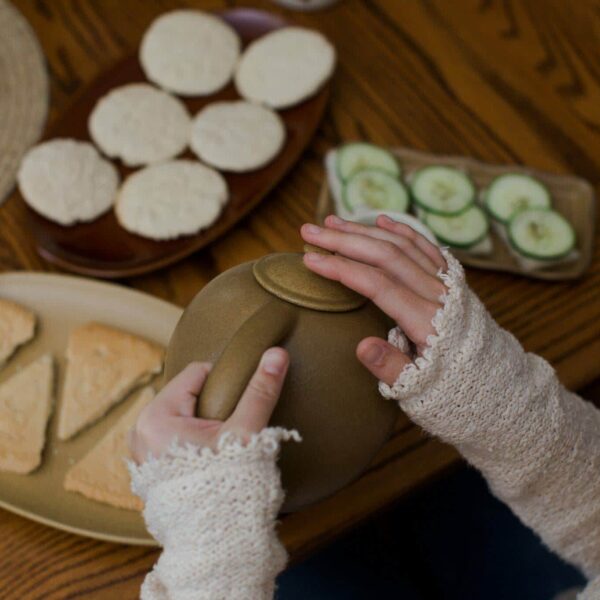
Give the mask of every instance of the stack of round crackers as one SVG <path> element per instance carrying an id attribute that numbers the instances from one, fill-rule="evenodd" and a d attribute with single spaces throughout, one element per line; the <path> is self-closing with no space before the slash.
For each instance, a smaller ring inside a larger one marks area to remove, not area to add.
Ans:
<path id="1" fill-rule="evenodd" d="M 139 48 L 139 60 L 148 82 L 135 82 L 115 88 L 98 100 L 88 119 L 88 132 L 93 143 L 68 139 L 53 139 L 32 148 L 24 158 L 18 176 L 20 191 L 26 203 L 44 217 L 63 225 L 92 221 L 113 208 L 121 226 L 132 233 L 155 240 L 166 240 L 196 233 L 210 226 L 218 219 L 229 199 L 227 181 L 219 172 L 242 173 L 262 168 L 276 158 L 286 143 L 285 123 L 276 111 L 292 107 L 314 95 L 331 75 L 335 64 L 335 49 L 321 33 L 298 27 L 285 27 L 266 34 L 250 43 L 244 51 L 238 33 L 222 18 L 197 10 L 176 10 L 159 16 L 146 31 Z M 212 95 L 227 86 L 232 80 L 241 99 L 208 103 L 195 115 L 190 115 L 186 106 L 177 96 L 192 97 Z M 113 161 L 135 170 L 121 182 Z M 189 148 L 196 159 L 179 158 Z"/>

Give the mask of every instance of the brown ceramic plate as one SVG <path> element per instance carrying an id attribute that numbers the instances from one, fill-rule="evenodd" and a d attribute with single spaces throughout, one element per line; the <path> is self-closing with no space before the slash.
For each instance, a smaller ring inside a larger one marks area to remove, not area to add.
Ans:
<path id="1" fill-rule="evenodd" d="M 329 93 L 327 84 L 314 96 L 295 107 L 279 112 L 286 126 L 287 140 L 281 152 L 271 163 L 260 169 L 243 174 L 225 174 L 230 192 L 230 201 L 218 221 L 212 226 L 196 235 L 184 237 L 171 241 L 157 242 L 128 233 L 118 224 L 112 211 L 90 223 L 66 227 L 53 223 L 27 208 L 30 226 L 38 251 L 46 260 L 70 271 L 102 278 L 121 278 L 156 270 L 177 261 L 204 247 L 222 235 L 257 205 L 294 165 L 311 139 L 323 114 Z M 51 130 L 46 138 L 67 137 L 90 141 L 86 121 L 97 100 L 112 88 L 132 82 L 145 81 L 145 77 L 135 54 L 123 60 L 91 84 Z M 239 34 L 244 45 L 267 32 L 287 25 L 283 19 L 271 13 L 250 9 L 234 9 L 219 13 Z M 212 101 L 240 98 L 231 82 L 223 91 L 206 97 L 189 99 L 181 98 L 193 116 L 204 106 Z M 116 163 L 123 178 L 134 170 Z M 184 156 L 193 157 L 189 152 Z"/>
<path id="2" fill-rule="evenodd" d="M 502 174 L 513 172 L 529 174 L 540 180 L 548 189 L 552 196 L 554 208 L 570 221 L 576 232 L 577 238 L 577 249 L 580 255 L 577 261 L 540 270 L 526 271 L 522 269 L 496 232 L 490 228 L 493 246 L 492 254 L 485 256 L 474 256 L 458 250 L 452 251 L 463 264 L 477 268 L 515 273 L 542 280 L 566 280 L 581 277 L 588 267 L 592 259 L 596 214 L 595 198 L 592 186 L 585 180 L 579 177 L 553 174 L 519 166 L 493 165 L 465 157 L 437 155 L 405 148 L 392 149 L 400 162 L 405 177 L 418 168 L 435 164 L 447 165 L 460 168 L 468 172 L 478 189 L 486 187 L 492 179 Z M 316 219 L 320 222 L 329 214 L 335 211 L 327 180 L 324 180 L 317 207 Z"/>
<path id="3" fill-rule="evenodd" d="M 12 300 L 31 308 L 39 317 L 39 327 L 36 337 L 31 343 L 22 348 L 0 373 L 0 382 L 44 353 L 51 353 L 56 360 L 58 380 L 55 397 L 59 398 L 64 374 L 64 355 L 69 331 L 80 324 L 94 320 L 129 331 L 166 346 L 182 311 L 178 307 L 142 293 L 119 286 L 75 277 L 37 273 L 9 273 L 0 275 L 0 297 Z M 73 533 L 107 541 L 143 545 L 155 545 L 155 541 L 147 532 L 141 516 L 135 511 L 114 508 L 88 499 L 81 495 L 63 490 L 63 481 L 66 470 L 89 450 L 116 422 L 134 399 L 134 394 L 112 410 L 101 420 L 68 442 L 57 441 L 56 430 L 58 409 L 57 402 L 49 424 L 47 442 L 41 467 L 30 475 L 19 475 L 0 472 L 0 507 L 41 523 Z M 161 381 L 159 376 L 154 385 Z"/>

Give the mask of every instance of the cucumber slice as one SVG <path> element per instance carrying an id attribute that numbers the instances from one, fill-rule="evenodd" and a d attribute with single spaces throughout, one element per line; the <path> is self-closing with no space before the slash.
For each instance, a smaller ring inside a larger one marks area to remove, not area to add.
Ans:
<path id="1" fill-rule="evenodd" d="M 517 252 L 526 257 L 539 260 L 553 260 L 561 258 L 569 254 L 576 244 L 576 235 L 572 226 L 564 217 L 552 209 L 536 208 L 530 208 L 518 212 L 511 220 L 508 227 L 508 236 L 511 244 Z"/>
<path id="2" fill-rule="evenodd" d="M 551 200 L 549 192 L 544 185 L 532 177 L 527 175 L 513 173 L 499 176 L 493 180 L 484 195 L 485 204 L 490 214 L 497 220 L 507 225 L 512 217 L 520 210 L 531 208 L 551 208 Z"/>
<path id="3" fill-rule="evenodd" d="M 428 213 L 425 218 L 425 223 L 434 233 L 441 242 L 457 248 L 468 248 L 477 244 L 487 236 L 489 228 L 489 221 L 483 210 L 474 204 L 458 215 L 452 216 L 445 216 L 432 213 Z"/>
<path id="4" fill-rule="evenodd" d="M 447 216 L 456 215 L 462 212 L 469 206 L 474 203 L 475 195 L 475 188 L 470 178 L 464 172 L 452 167 L 434 165 L 422 168 L 415 172 L 411 180 L 410 186 L 412 197 L 419 206 L 429 212 Z"/>
<path id="5" fill-rule="evenodd" d="M 353 213 L 359 206 L 372 210 L 385 210 L 403 213 L 407 211 L 409 204 L 409 195 L 404 185 L 392 175 L 386 172 L 375 169 L 365 169 L 354 174 L 344 186 L 343 195 L 344 202 L 348 210 Z"/>
<path id="6" fill-rule="evenodd" d="M 346 181 L 357 172 L 361 170 L 374 168 L 388 173 L 396 177 L 400 176 L 401 170 L 395 158 L 391 153 L 384 149 L 368 143 L 360 142 L 346 144 L 337 151 L 337 172 L 339 177 L 342 181 Z"/>

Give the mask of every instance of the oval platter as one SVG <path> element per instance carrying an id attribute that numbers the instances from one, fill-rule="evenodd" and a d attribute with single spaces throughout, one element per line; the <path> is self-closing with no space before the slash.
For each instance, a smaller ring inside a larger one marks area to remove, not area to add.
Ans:
<path id="1" fill-rule="evenodd" d="M 287 139 L 280 154 L 269 164 L 257 170 L 241 174 L 223 173 L 229 187 L 230 200 L 219 219 L 209 228 L 197 234 L 168 241 L 155 241 L 130 234 L 119 225 L 112 210 L 92 222 L 65 227 L 48 220 L 29 209 L 18 193 L 18 201 L 26 212 L 30 231 L 39 254 L 48 261 L 66 270 L 95 277 L 113 279 L 143 274 L 169 265 L 201 249 L 222 235 L 259 204 L 300 158 L 311 139 L 323 115 L 329 94 L 329 84 L 325 84 L 318 93 L 295 107 L 278 112 L 285 123 Z M 46 135 L 45 139 L 64 137 L 91 141 L 87 127 L 88 117 L 98 99 L 115 87 L 129 83 L 146 81 L 136 54 L 126 58 L 104 73 L 83 92 Z M 244 45 L 270 31 L 289 24 L 280 17 L 269 12 L 240 8 L 217 13 L 237 31 Z M 193 116 L 209 102 L 240 98 L 231 82 L 226 88 L 210 96 L 195 98 L 180 98 Z M 119 161 L 113 161 L 123 179 L 135 169 L 124 167 Z M 188 149 L 183 157 L 195 158 Z"/>
<path id="2" fill-rule="evenodd" d="M 0 383 L 43 354 L 51 352 L 57 365 L 54 409 L 49 422 L 41 466 L 29 476 L 0 472 L 0 507 L 37 522 L 72 533 L 106 541 L 138 545 L 157 545 L 146 529 L 142 517 L 135 511 L 116 508 L 88 499 L 80 494 L 67 491 L 62 487 L 66 471 L 95 445 L 119 419 L 135 400 L 136 391 L 108 412 L 105 416 L 71 440 L 64 442 L 58 440 L 56 431 L 65 366 L 65 351 L 69 334 L 73 328 L 89 321 L 97 321 L 144 337 L 165 347 L 182 312 L 179 307 L 146 294 L 113 284 L 72 276 L 37 273 L 0 273 L 0 298 L 12 300 L 34 311 L 38 318 L 37 334 L 33 341 L 22 347 L 0 372 Z M 151 384 L 156 390 L 160 387 L 163 378 L 159 374 Z"/>

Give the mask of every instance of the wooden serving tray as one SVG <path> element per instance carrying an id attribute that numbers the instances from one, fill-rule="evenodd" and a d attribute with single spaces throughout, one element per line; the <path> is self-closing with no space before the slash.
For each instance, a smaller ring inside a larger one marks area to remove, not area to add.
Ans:
<path id="1" fill-rule="evenodd" d="M 279 112 L 285 124 L 287 137 L 282 150 L 272 162 L 260 169 L 240 174 L 223 173 L 229 188 L 230 200 L 220 217 L 211 227 L 197 234 L 168 241 L 154 241 L 129 233 L 119 225 L 112 210 L 92 222 L 65 227 L 46 219 L 27 207 L 19 194 L 18 201 L 25 205 L 31 232 L 40 255 L 50 262 L 70 271 L 102 278 L 122 278 L 149 272 L 173 263 L 204 247 L 225 233 L 261 201 L 295 164 L 310 141 L 322 117 L 329 94 L 327 83 L 317 94 L 297 106 Z M 130 83 L 147 81 L 135 53 L 116 65 L 92 83 L 65 113 L 44 139 L 63 137 L 91 141 L 87 126 L 88 118 L 98 99 L 115 87 Z M 285 20 L 269 12 L 240 8 L 217 13 L 238 32 L 244 46 L 264 34 L 288 24 Z M 204 105 L 216 101 L 240 98 L 231 82 L 225 89 L 209 96 L 193 98 L 180 97 L 193 117 Z M 136 169 L 124 167 L 119 161 L 112 161 L 119 169 L 122 180 Z M 197 159 L 189 150 L 182 156 Z"/>
<path id="2" fill-rule="evenodd" d="M 0 507 L 43 524 L 73 533 L 107 541 L 139 545 L 156 545 L 155 541 L 147 531 L 141 515 L 135 511 L 116 508 L 88 499 L 80 494 L 67 491 L 62 487 L 66 471 L 95 445 L 129 408 L 135 399 L 135 392 L 94 424 L 67 442 L 59 441 L 56 432 L 62 385 L 64 380 L 65 352 L 70 331 L 75 327 L 90 321 L 96 321 L 137 334 L 166 347 L 172 332 L 183 311 L 179 307 L 145 294 L 116 285 L 70 276 L 36 273 L 8 273 L 0 275 L 0 297 L 17 302 L 33 310 L 38 315 L 38 331 L 33 341 L 22 347 L 0 372 L 0 382 L 4 381 L 14 373 L 45 353 L 51 353 L 58 367 L 54 409 L 49 424 L 41 466 L 29 476 L 0 472 Z M 157 390 L 163 379 L 159 375 L 152 384 Z"/>
<path id="3" fill-rule="evenodd" d="M 463 264 L 476 268 L 508 272 L 545 280 L 565 280 L 581 277 L 591 262 L 596 218 L 596 206 L 593 188 L 586 180 L 573 176 L 551 174 L 521 166 L 494 165 L 464 157 L 438 155 L 405 148 L 391 149 L 401 164 L 404 178 L 417 169 L 434 164 L 453 166 L 467 171 L 474 182 L 478 190 L 488 185 L 491 180 L 499 175 L 511 172 L 528 174 L 540 180 L 550 191 L 555 209 L 570 221 L 575 230 L 577 237 L 577 249 L 580 255 L 577 261 L 554 266 L 543 270 L 527 271 L 523 270 L 498 234 L 490 227 L 493 246 L 492 254 L 485 256 L 474 256 L 453 248 L 453 252 Z M 317 222 L 322 223 L 325 217 L 334 211 L 334 205 L 326 177 L 318 201 L 316 216 Z"/>

